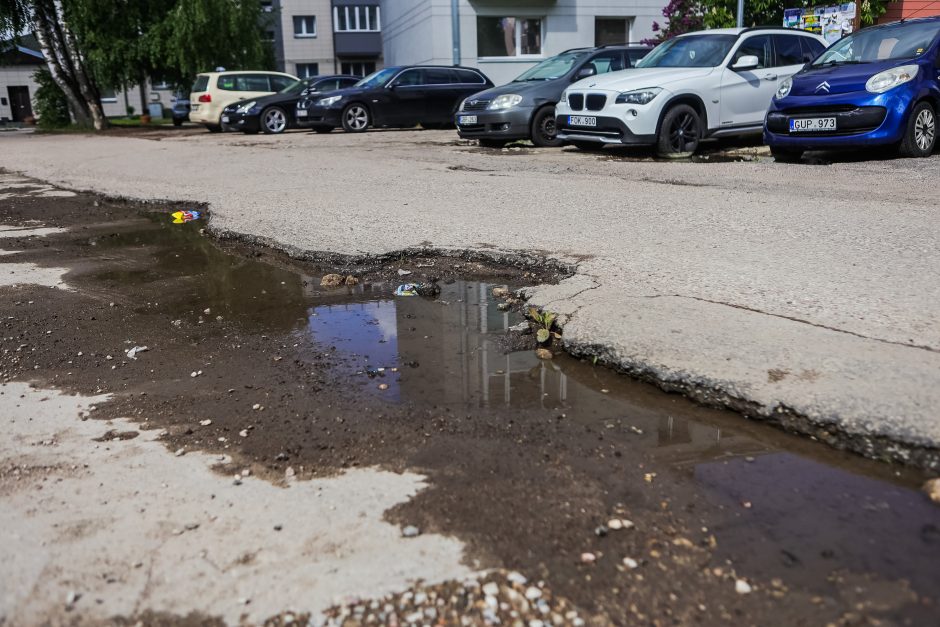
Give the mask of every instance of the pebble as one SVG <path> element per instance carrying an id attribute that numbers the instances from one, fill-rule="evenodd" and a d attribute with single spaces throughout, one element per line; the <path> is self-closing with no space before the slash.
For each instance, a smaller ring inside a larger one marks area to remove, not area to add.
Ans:
<path id="1" fill-rule="evenodd" d="M 493 287 L 492 292 L 493 296 L 498 298 L 505 297 L 509 296 L 510 292 L 508 288 L 504 287 Z"/>
<path id="2" fill-rule="evenodd" d="M 526 589 L 525 596 L 527 600 L 533 601 L 541 597 L 543 592 L 538 588 L 534 586 L 531 586 Z"/>
<path id="3" fill-rule="evenodd" d="M 81 598 L 81 594 L 75 591 L 71 591 L 67 594 L 66 603 L 69 607 L 73 605 Z"/>
<path id="4" fill-rule="evenodd" d="M 936 478 L 929 480 L 924 484 L 923 489 L 929 498 L 934 502 L 940 504 L 940 478 Z"/>
<path id="5" fill-rule="evenodd" d="M 590 552 L 585 552 L 581 554 L 580 559 L 582 563 L 594 563 L 596 560 L 596 555 Z"/>
<path id="6" fill-rule="evenodd" d="M 629 557 L 625 557 L 622 561 L 625 566 L 630 569 L 636 569 L 640 564 L 634 559 Z"/>
<path id="7" fill-rule="evenodd" d="M 378 389 L 381 390 L 387 390 L 389 386 L 385 383 L 382 383 L 378 385 Z"/>
<path id="8" fill-rule="evenodd" d="M 752 592 L 752 588 L 748 582 L 742 579 L 737 579 L 735 582 L 735 591 L 739 594 L 748 594 Z"/>
<path id="9" fill-rule="evenodd" d="M 484 594 L 489 596 L 494 597 L 498 596 L 499 592 L 499 585 L 495 582 L 490 581 L 483 585 L 482 590 Z"/>
<path id="10" fill-rule="evenodd" d="M 412 271 L 407 270 L 403 269 L 398 269 L 396 273 L 400 276 L 406 276 L 412 274 Z"/>
<path id="11" fill-rule="evenodd" d="M 288 467 L 285 471 L 285 477 L 288 478 L 292 478 L 295 476 L 295 472 L 293 468 L 294 467 Z"/>
<path id="12" fill-rule="evenodd" d="M 513 571 L 508 573 L 506 578 L 510 582 L 514 584 L 520 585 L 524 585 L 528 582 L 527 578 L 520 573 L 515 571 Z"/>
<path id="13" fill-rule="evenodd" d="M 210 419 L 207 419 L 200 421 L 200 425 L 203 426 L 208 426 L 212 424 L 212 420 Z"/>
<path id="14" fill-rule="evenodd" d="M 597 527 L 594 530 L 595 535 L 599 537 L 604 537 L 608 535 L 608 528 L 602 525 Z"/>
<path id="15" fill-rule="evenodd" d="M 248 431 L 245 429 L 244 429 L 239 432 L 239 436 L 243 438 L 249 437 L 248 436 Z"/>
<path id="16" fill-rule="evenodd" d="M 624 519 L 615 518 L 608 521 L 607 524 L 608 529 L 613 530 L 630 529 L 634 527 L 634 523 L 632 521 Z"/>
<path id="17" fill-rule="evenodd" d="M 257 403 L 252 406 L 253 411 L 254 410 L 260 410 L 262 406 L 259 404 Z"/>
<path id="18" fill-rule="evenodd" d="M 181 448 L 175 452 L 175 456 L 183 456 L 185 453 L 185 449 Z"/>
<path id="19" fill-rule="evenodd" d="M 408 538 L 415 537 L 420 535 L 420 531 L 418 527 L 412 525 L 408 525 L 402 529 L 402 536 Z"/>

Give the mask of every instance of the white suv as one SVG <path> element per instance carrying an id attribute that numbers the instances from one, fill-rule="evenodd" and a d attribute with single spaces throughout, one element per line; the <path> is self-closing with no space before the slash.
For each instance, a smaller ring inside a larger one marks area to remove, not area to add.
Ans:
<path id="1" fill-rule="evenodd" d="M 803 31 L 781 28 L 761 27 L 744 29 L 718 29 L 685 34 L 660 44 L 631 70 L 590 77 L 573 84 L 563 94 L 556 108 L 556 122 L 559 138 L 587 151 L 608 144 L 633 145 L 654 145 L 660 156 L 682 157 L 693 154 L 702 138 L 755 133 L 761 133 L 765 114 L 779 82 L 794 74 L 826 48 L 826 42 L 822 37 Z"/>

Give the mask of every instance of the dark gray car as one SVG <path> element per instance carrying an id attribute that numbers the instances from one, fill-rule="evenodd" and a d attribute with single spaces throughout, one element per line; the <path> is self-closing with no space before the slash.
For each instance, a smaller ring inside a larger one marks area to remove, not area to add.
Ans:
<path id="1" fill-rule="evenodd" d="M 560 146 L 562 142 L 556 136 L 554 108 L 565 88 L 575 81 L 594 75 L 633 68 L 652 48 L 647 45 L 615 45 L 595 48 L 571 49 L 537 64 L 508 84 L 477 93 L 464 100 L 455 116 L 459 137 L 479 140 L 481 145 L 489 147 L 501 147 L 510 140 L 529 139 L 537 146 Z"/>

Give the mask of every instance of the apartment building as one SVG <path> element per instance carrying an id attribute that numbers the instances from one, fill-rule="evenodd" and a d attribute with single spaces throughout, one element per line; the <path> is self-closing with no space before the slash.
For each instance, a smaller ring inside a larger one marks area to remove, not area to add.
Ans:
<path id="1" fill-rule="evenodd" d="M 365 75 L 382 67 L 382 18 L 379 0 L 268 0 L 262 3 L 262 12 L 272 14 L 267 23 L 268 38 L 273 42 L 278 69 L 301 77 L 335 73 Z"/>
<path id="2" fill-rule="evenodd" d="M 387 65 L 419 63 L 452 64 L 457 60 L 462 64 L 479 68 L 497 84 L 505 83 L 539 61 L 571 48 L 612 43 L 636 42 L 653 37 L 652 24 L 654 20 L 663 21 L 662 12 L 666 0 L 527 0 L 523 2 L 509 2 L 497 0 L 458 0 L 458 38 L 453 37 L 452 0 L 382 0 L 384 56 Z"/>

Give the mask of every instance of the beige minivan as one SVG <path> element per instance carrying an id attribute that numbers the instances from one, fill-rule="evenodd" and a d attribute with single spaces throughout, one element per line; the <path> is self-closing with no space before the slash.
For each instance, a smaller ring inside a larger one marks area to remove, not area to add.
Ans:
<path id="1" fill-rule="evenodd" d="M 201 73 L 197 75 L 190 94 L 191 111 L 189 117 L 191 122 L 203 124 L 210 132 L 218 132 L 222 130 L 221 121 L 222 112 L 225 107 L 235 102 L 268 95 L 278 92 L 299 80 L 294 76 L 284 73 L 265 71 L 226 71 Z"/>

